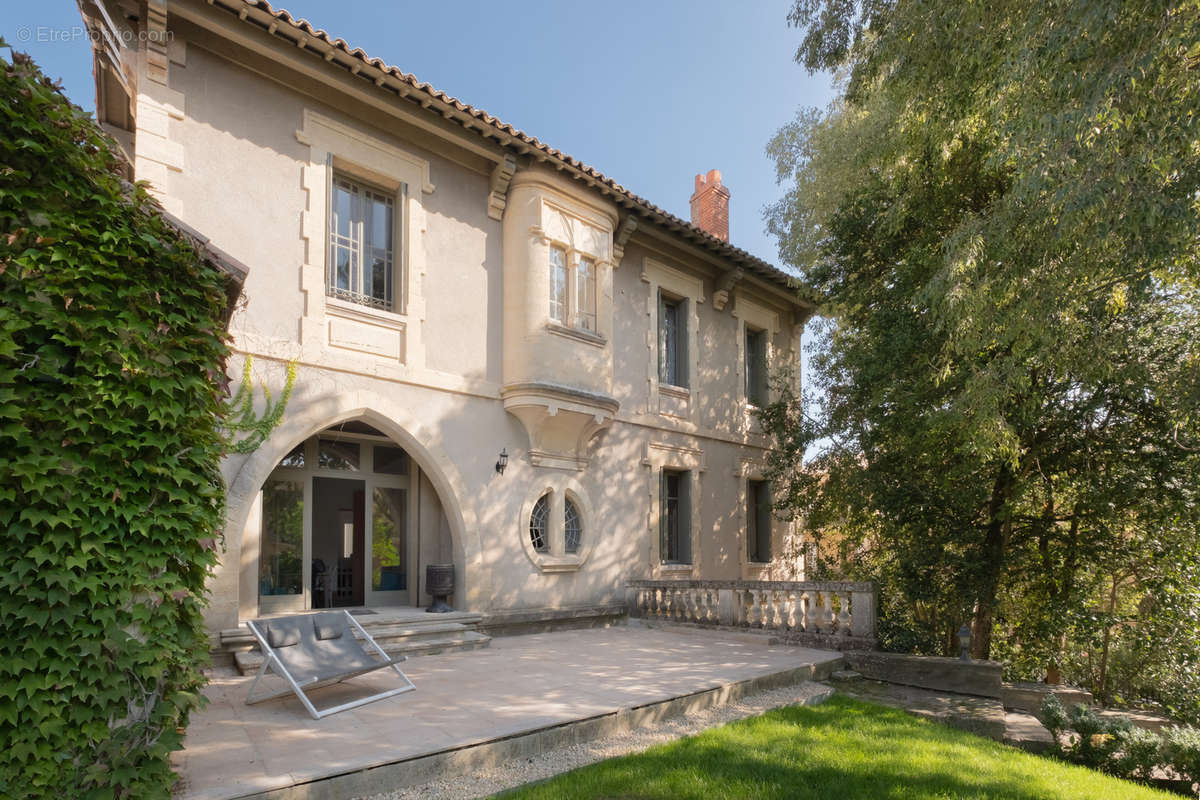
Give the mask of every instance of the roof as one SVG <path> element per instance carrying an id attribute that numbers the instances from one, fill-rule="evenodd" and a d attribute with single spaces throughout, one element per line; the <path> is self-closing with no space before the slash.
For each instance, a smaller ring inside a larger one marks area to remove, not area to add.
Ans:
<path id="1" fill-rule="evenodd" d="M 265 0 L 207 0 L 209 4 L 235 14 L 244 22 L 285 40 L 301 49 L 319 53 L 327 61 L 361 74 L 362 66 L 374 71 L 377 86 L 439 112 L 443 117 L 517 152 L 552 164 L 595 188 L 619 205 L 697 246 L 766 281 L 789 290 L 802 290 L 804 297 L 797 295 L 797 301 L 812 305 L 811 294 L 796 277 L 670 213 L 632 192 L 594 168 L 483 111 L 446 94 L 391 65 L 315 27 L 305 19 L 297 19 L 284 9 L 275 9 Z"/>

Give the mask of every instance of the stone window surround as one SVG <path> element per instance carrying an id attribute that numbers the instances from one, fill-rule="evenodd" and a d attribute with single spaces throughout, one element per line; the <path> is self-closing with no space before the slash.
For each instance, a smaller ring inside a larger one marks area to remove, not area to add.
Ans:
<path id="1" fill-rule="evenodd" d="M 774 341 L 780 330 L 779 314 L 747 298 L 744 293 L 737 291 L 735 295 L 734 310 L 730 313 L 738 320 L 737 335 L 738 356 L 737 361 L 738 400 L 741 414 L 748 429 L 755 432 L 760 431 L 760 425 L 753 413 L 754 405 L 750 403 L 746 393 L 746 335 L 747 327 L 766 332 L 766 363 L 768 374 L 768 400 L 773 402 L 779 394 L 769 383 L 770 369 L 779 362 Z"/>
<path id="2" fill-rule="evenodd" d="M 542 224 L 531 227 L 530 233 L 544 251 L 544 264 L 548 274 L 551 248 L 558 248 L 565 252 L 567 272 L 567 320 L 564 324 L 549 317 L 549 295 L 544 304 L 547 331 L 602 347 L 607 345 L 611 328 L 612 261 L 607 250 L 611 250 L 612 233 L 611 224 L 605 217 L 577 203 L 548 187 L 543 187 L 539 202 L 538 217 Z M 576 277 L 580 260 L 585 257 L 593 262 L 593 291 L 595 330 L 590 331 L 575 326 L 576 302 Z M 598 234 L 591 244 L 584 240 L 588 237 L 574 235 L 579 227 L 592 229 Z M 557 227 L 550 224 L 552 216 L 560 217 L 563 224 Z M 560 230 L 564 235 L 556 235 Z"/>
<path id="3" fill-rule="evenodd" d="M 598 288 L 599 284 L 600 261 L 593 254 L 573 248 L 555 240 L 549 239 L 548 255 L 556 249 L 564 253 L 564 263 L 566 274 L 565 294 L 566 298 L 566 321 L 560 321 L 548 316 L 547 326 L 552 332 L 572 334 L 578 334 L 580 338 L 601 343 L 607 340 L 598 332 L 599 310 Z M 578 277 L 580 264 L 584 258 L 592 263 L 592 295 L 593 307 L 591 313 L 593 320 L 593 329 L 589 330 L 577 324 L 577 318 L 580 313 L 578 306 Z M 550 263 L 548 258 L 547 269 Z"/>
<path id="4" fill-rule="evenodd" d="M 646 345 L 648 350 L 647 368 L 648 392 L 647 414 L 666 414 L 694 421 L 699 403 L 694 402 L 699 376 L 699 317 L 698 304 L 704 302 L 704 278 L 688 274 L 665 264 L 650 256 L 645 256 L 641 279 L 648 284 L 647 308 L 648 324 Z M 659 377 L 659 291 L 665 291 L 669 294 L 687 301 L 686 325 L 687 359 L 686 372 L 690 386 L 685 388 L 662 384 Z"/>
<path id="5" fill-rule="evenodd" d="M 649 557 L 652 577 L 685 579 L 702 573 L 701 564 L 702 554 L 700 548 L 702 482 L 706 466 L 705 453 L 700 449 L 692 446 L 651 441 L 647 443 L 645 456 L 641 464 L 647 468 L 649 509 L 648 530 L 650 546 Z M 662 562 L 660 531 L 662 474 L 664 470 L 683 471 L 690 473 L 689 493 L 691 506 L 689 515 L 691 564 L 667 564 Z"/>
<path id="6" fill-rule="evenodd" d="M 587 496 L 579 482 L 567 476 L 556 475 L 538 479 L 528 493 L 522 505 L 518 522 L 518 529 L 525 554 L 540 573 L 546 574 L 578 571 L 587 560 L 592 549 L 596 534 L 593 522 L 596 518 Z M 533 510 L 537 502 L 549 494 L 548 537 L 548 552 L 539 552 L 534 548 L 530 536 L 530 523 Z M 565 548 L 565 500 L 568 496 L 579 513 L 582 533 L 580 547 L 576 553 L 566 553 Z"/>
<path id="7" fill-rule="evenodd" d="M 748 485 L 751 480 L 766 480 L 766 463 L 760 458 L 742 457 L 732 474 L 738 485 L 736 521 L 740 532 L 739 563 L 742 580 L 777 580 L 800 579 L 801 570 L 797 568 L 794 574 L 788 574 L 787 555 L 784 551 L 789 542 L 794 542 L 795 525 L 782 521 L 772 514 L 770 547 L 772 558 L 771 562 L 750 562 L 748 552 Z"/>
<path id="8" fill-rule="evenodd" d="M 305 349 L 329 347 L 333 337 L 327 330 L 331 320 L 398 332 L 402 341 L 398 361 L 410 368 L 424 368 L 425 357 L 421 323 L 426 315 L 423 282 L 426 265 L 423 234 L 426 220 L 421 198 L 435 190 L 429 175 L 429 161 L 310 109 L 304 109 L 302 128 L 296 131 L 296 140 L 309 147 L 308 161 L 302 167 L 302 180 L 308 201 L 301 220 L 302 238 L 305 243 L 305 261 L 301 271 L 301 288 L 305 295 L 304 311 L 300 323 L 300 340 Z M 325 296 L 328 250 L 328 194 L 330 169 L 396 194 L 397 224 L 395 239 L 401 251 L 395 254 L 397 277 L 395 290 L 403 307 L 394 312 L 376 309 Z"/>

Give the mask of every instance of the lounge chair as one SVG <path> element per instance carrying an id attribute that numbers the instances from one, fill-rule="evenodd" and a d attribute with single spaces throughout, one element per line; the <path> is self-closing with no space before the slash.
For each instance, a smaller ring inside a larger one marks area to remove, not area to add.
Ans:
<path id="1" fill-rule="evenodd" d="M 415 689 L 414 684 L 396 664 L 405 660 L 404 656 L 392 660 L 347 610 L 301 616 L 251 620 L 246 623 L 259 643 L 265 657 L 245 703 L 253 704 L 294 692 L 315 720 L 320 718 Z M 319 711 L 308 698 L 306 691 L 333 684 L 387 667 L 394 669 L 406 685 Z M 258 696 L 254 694 L 257 685 L 269 668 L 288 683 L 289 687 Z M 354 629 L 363 636 L 362 644 L 355 639 Z M 379 657 L 380 661 L 364 648 L 368 645 Z"/>

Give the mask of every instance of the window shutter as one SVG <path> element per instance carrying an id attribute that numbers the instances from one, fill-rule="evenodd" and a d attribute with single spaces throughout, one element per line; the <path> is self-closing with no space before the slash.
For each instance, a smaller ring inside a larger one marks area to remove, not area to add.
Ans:
<path id="1" fill-rule="evenodd" d="M 660 473 L 660 506 L 659 510 L 660 532 L 660 562 L 669 561 L 668 542 L 669 519 L 667 493 L 668 487 L 667 472 L 663 469 Z"/>
<path id="2" fill-rule="evenodd" d="M 325 185 L 325 210 L 326 214 L 325 225 L 326 234 L 325 255 L 325 280 L 327 289 L 336 286 L 336 277 L 334 273 L 335 267 L 331 252 L 333 247 L 334 215 L 332 204 L 333 158 L 332 153 L 326 153 Z"/>
<path id="3" fill-rule="evenodd" d="M 668 333 L 669 325 L 667 305 L 660 290 L 658 297 L 658 343 L 659 379 L 661 383 L 670 383 L 669 352 L 669 338 Z"/>
<path id="4" fill-rule="evenodd" d="M 688 329 L 687 320 L 689 316 L 688 309 L 688 300 L 682 300 L 676 305 L 674 316 L 675 338 L 676 347 L 674 356 L 675 360 L 676 385 L 683 387 L 689 387 L 688 362 Z"/>
<path id="5" fill-rule="evenodd" d="M 758 519 L 756 483 L 749 479 L 746 483 L 746 504 L 745 508 L 746 520 L 746 551 L 748 562 L 758 562 L 758 552 L 757 523 Z"/>
<path id="6" fill-rule="evenodd" d="M 678 561 L 687 564 L 692 563 L 691 542 L 691 534 L 692 526 L 691 519 L 692 471 L 681 473 L 679 482 L 678 517 Z"/>
<path id="7" fill-rule="evenodd" d="M 760 482 L 757 489 L 756 504 L 756 528 L 758 557 L 760 561 L 767 562 L 772 559 L 771 546 L 771 536 L 772 520 L 770 483 Z"/>
<path id="8" fill-rule="evenodd" d="M 399 199 L 399 209 L 395 216 L 396 222 L 394 226 L 393 241 L 397 254 L 395 270 L 397 275 L 395 283 L 396 289 L 394 297 L 394 310 L 398 313 L 403 314 L 407 313 L 408 286 L 408 249 L 407 245 L 408 189 L 407 184 L 402 182 L 400 186 Z"/>

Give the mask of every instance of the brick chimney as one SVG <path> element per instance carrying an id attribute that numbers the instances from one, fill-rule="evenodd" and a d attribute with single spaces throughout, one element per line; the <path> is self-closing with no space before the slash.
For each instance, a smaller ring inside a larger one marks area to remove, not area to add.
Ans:
<path id="1" fill-rule="evenodd" d="M 720 170 L 712 169 L 705 175 L 695 175 L 695 191 L 690 199 L 691 215 L 691 223 L 727 243 L 729 239 L 729 220 L 728 215 L 730 191 L 722 185 Z"/>

